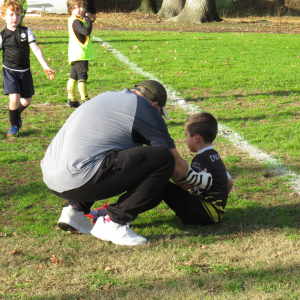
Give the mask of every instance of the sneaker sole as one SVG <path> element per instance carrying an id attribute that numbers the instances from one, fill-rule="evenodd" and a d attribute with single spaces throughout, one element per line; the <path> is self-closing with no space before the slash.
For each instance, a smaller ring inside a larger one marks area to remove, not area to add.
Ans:
<path id="1" fill-rule="evenodd" d="M 69 231 L 67 232 L 75 233 L 73 232 L 79 233 L 79 231 L 70 225 L 66 223 L 62 222 L 60 222 L 57 224 L 60 229 L 64 231 Z"/>

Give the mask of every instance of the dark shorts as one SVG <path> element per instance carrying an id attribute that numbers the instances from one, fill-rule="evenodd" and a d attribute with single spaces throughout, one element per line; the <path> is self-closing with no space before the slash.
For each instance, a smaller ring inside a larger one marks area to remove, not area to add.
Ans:
<path id="1" fill-rule="evenodd" d="M 6 95 L 13 93 L 20 94 L 21 98 L 31 98 L 34 94 L 34 89 L 32 75 L 30 70 L 24 71 L 26 72 L 21 72 L 13 71 L 3 67 L 2 70 L 3 79 L 4 93 Z"/>
<path id="2" fill-rule="evenodd" d="M 70 78 L 74 79 L 75 80 L 87 80 L 88 78 L 88 73 L 87 75 L 88 69 L 88 60 L 84 60 L 82 61 L 76 61 L 71 63 L 71 71 Z"/>

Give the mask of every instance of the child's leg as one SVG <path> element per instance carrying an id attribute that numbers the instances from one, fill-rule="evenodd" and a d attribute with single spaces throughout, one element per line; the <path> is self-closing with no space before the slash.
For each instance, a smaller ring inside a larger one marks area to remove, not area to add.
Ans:
<path id="1" fill-rule="evenodd" d="M 19 127 L 18 124 L 20 117 L 19 107 L 20 103 L 20 94 L 12 93 L 9 94 L 10 101 L 9 106 L 9 110 L 10 122 L 12 126 L 16 126 Z"/>
<path id="2" fill-rule="evenodd" d="M 67 106 L 69 106 L 71 108 L 76 108 L 80 106 L 80 104 L 75 98 L 75 91 L 76 83 L 78 79 L 77 74 L 77 62 L 72 62 L 71 65 L 71 70 L 70 77 L 67 84 L 68 97 Z"/>
<path id="3" fill-rule="evenodd" d="M 76 83 L 77 81 L 75 79 L 71 78 L 70 77 L 67 84 L 68 98 L 71 102 L 75 101 L 75 89 Z"/>
<path id="4" fill-rule="evenodd" d="M 87 75 L 88 69 L 88 61 L 80 61 L 77 66 L 78 86 L 79 91 L 81 96 L 82 103 L 87 102 L 85 101 L 89 100 L 87 90 L 87 85 L 88 73 Z"/>
<path id="5" fill-rule="evenodd" d="M 202 225 L 206 225 L 214 223 L 206 211 L 202 204 L 202 203 L 197 195 L 193 195 L 186 191 L 182 189 L 178 186 L 170 182 L 169 182 L 164 189 L 163 199 L 167 205 L 171 208 L 182 221 L 182 222 L 187 224 Z"/>
<path id="6" fill-rule="evenodd" d="M 18 123 L 18 127 L 21 128 L 22 126 L 22 122 L 21 113 L 27 108 L 28 108 L 31 103 L 32 98 L 21 98 L 20 100 L 19 111 L 20 115 Z"/>
<path id="7" fill-rule="evenodd" d="M 86 80 L 82 79 L 81 78 L 78 82 L 78 87 L 81 97 L 82 103 L 87 102 L 85 101 L 89 100 L 87 92 L 87 84 Z"/>

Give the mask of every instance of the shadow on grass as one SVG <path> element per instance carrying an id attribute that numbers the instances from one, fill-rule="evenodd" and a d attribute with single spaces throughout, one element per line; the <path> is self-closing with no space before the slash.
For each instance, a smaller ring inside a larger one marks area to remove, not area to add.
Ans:
<path id="1" fill-rule="evenodd" d="M 300 203 L 276 206 L 269 206 L 265 207 L 252 201 L 247 208 L 229 208 L 227 209 L 223 220 L 219 223 L 212 225 L 205 226 L 197 225 L 191 225 L 183 224 L 177 216 L 164 217 L 163 219 L 158 215 L 152 217 L 151 221 L 139 221 L 139 224 L 134 223 L 134 228 L 147 229 L 145 228 L 155 226 L 155 228 L 164 227 L 176 229 L 176 233 L 168 235 L 169 238 L 192 237 L 199 237 L 200 239 L 213 238 L 214 242 L 220 239 L 230 239 L 233 237 L 245 235 L 262 230 L 278 228 L 284 229 L 282 228 L 300 229 L 300 223 L 299 217 L 300 211 Z M 151 235 L 145 236 L 150 239 L 159 240 L 167 236 L 163 234 L 159 234 Z M 178 229 L 182 231 L 182 233 L 178 233 Z"/>
<path id="2" fill-rule="evenodd" d="M 229 95 L 225 95 L 215 96 L 216 95 L 208 96 L 202 96 L 200 97 L 202 101 L 205 101 L 207 99 L 223 99 L 225 100 L 229 98 L 244 98 L 262 96 L 269 96 L 284 97 L 293 95 L 294 96 L 300 96 L 300 91 L 293 91 L 281 90 L 283 91 L 264 92 L 266 93 L 260 92 L 262 93 L 256 93 L 238 94 L 234 94 L 230 93 Z M 193 102 L 197 102 L 199 101 L 197 98 L 197 100 L 186 98 L 187 101 Z"/>

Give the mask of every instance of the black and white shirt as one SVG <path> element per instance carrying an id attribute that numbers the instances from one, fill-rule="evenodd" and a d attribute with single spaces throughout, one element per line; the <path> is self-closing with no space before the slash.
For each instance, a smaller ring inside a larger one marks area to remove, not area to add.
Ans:
<path id="1" fill-rule="evenodd" d="M 0 32 L 0 50 L 3 50 L 3 60 L 2 65 L 6 68 L 15 71 L 24 72 L 30 68 L 30 51 L 29 44 L 37 41 L 36 40 L 31 30 L 27 27 L 22 26 L 18 25 L 16 29 L 13 31 L 6 28 Z"/>

